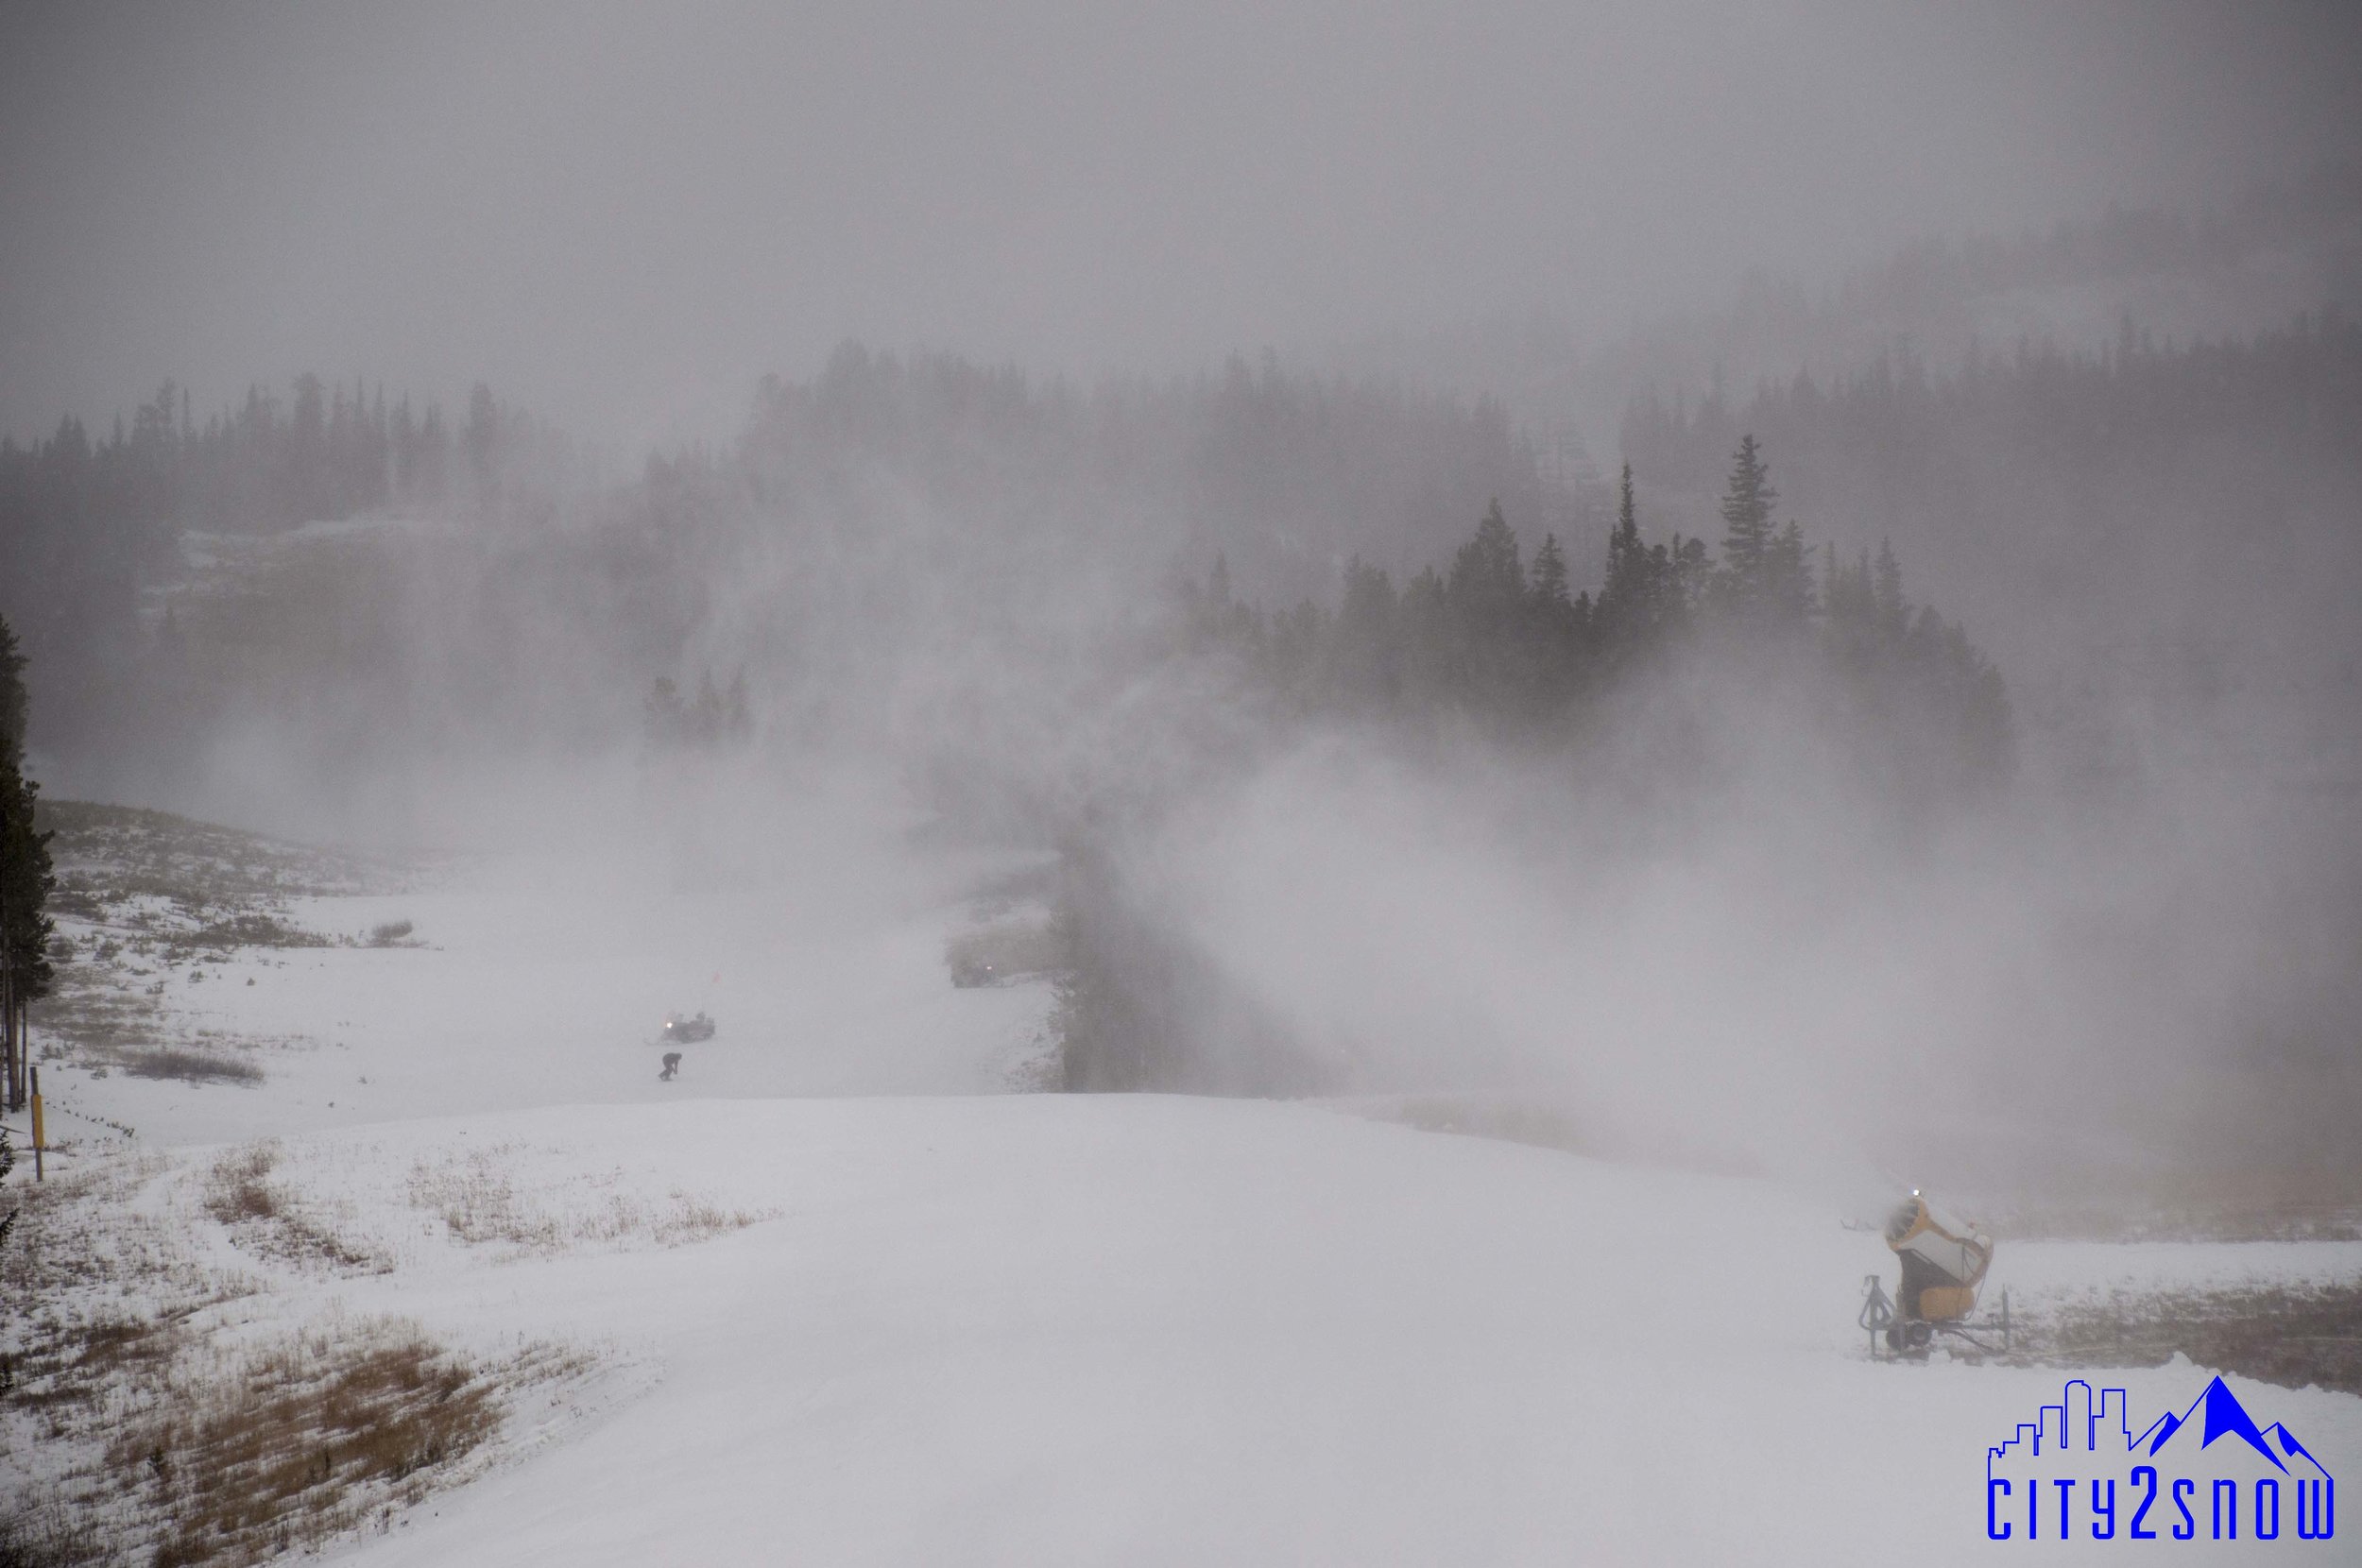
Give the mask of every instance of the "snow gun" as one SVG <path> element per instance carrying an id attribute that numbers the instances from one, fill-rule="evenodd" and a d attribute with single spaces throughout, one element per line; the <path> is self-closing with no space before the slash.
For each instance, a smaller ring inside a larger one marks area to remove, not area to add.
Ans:
<path id="1" fill-rule="evenodd" d="M 1901 1284 L 1894 1299 L 1887 1299 L 1879 1275 L 1866 1275 L 1864 1304 L 1857 1322 L 1870 1333 L 1873 1355 L 1877 1355 L 1881 1338 L 1888 1354 L 1925 1356 L 1937 1332 L 1953 1335 L 1982 1351 L 1994 1351 L 1978 1335 L 1999 1332 L 2004 1354 L 2010 1347 L 2010 1323 L 2006 1289 L 1998 1320 L 1988 1323 L 1973 1321 L 1979 1291 L 1994 1254 L 1994 1241 L 1975 1225 L 1939 1210 L 1915 1190 L 1892 1212 L 1884 1228 L 1885 1240 L 1901 1263 Z"/>

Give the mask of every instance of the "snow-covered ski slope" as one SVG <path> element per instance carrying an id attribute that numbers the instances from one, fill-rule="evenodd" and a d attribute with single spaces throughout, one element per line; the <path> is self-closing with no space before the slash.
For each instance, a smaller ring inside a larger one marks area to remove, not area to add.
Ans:
<path id="1" fill-rule="evenodd" d="M 660 1103 L 697 1094 L 716 1097 L 997 1092 L 1035 1047 L 1049 1003 L 1047 984 L 955 991 L 944 964 L 945 932 L 961 915 L 955 907 L 813 909 L 748 891 L 622 894 L 605 882 L 571 882 L 531 866 L 472 867 L 448 887 L 417 894 L 296 900 L 289 912 L 301 927 L 348 937 L 397 920 L 412 924 L 418 947 L 239 948 L 225 962 L 203 961 L 160 973 L 167 1008 L 159 1043 L 211 1048 L 266 1075 L 257 1088 L 91 1073 L 70 1063 L 43 1069 L 51 1100 L 127 1123 L 149 1145 L 179 1146 L 471 1111 L 602 1101 Z M 659 1082 L 663 1016 L 704 1009 L 719 1021 L 716 1038 L 688 1048 L 681 1079 Z"/>
<path id="2" fill-rule="evenodd" d="M 1853 1322 L 1864 1273 L 1893 1273 L 1885 1247 L 1818 1198 L 1767 1181 L 1688 1174 L 1386 1124 L 1314 1105 L 1152 1097 L 991 1094 L 1041 1024 L 1046 987 L 954 991 L 941 961 L 952 905 L 758 912 L 744 895 L 665 894 L 625 918 L 596 889 L 454 887 L 399 898 L 325 899 L 301 912 L 330 931 L 409 918 L 427 947 L 246 952 L 171 994 L 186 1028 L 263 1040 L 260 1087 L 54 1073 L 59 1099 L 130 1124 L 195 1179 L 215 1144 L 280 1137 L 278 1178 L 391 1271 L 282 1279 L 272 1310 L 292 1322 L 324 1308 L 414 1318 L 443 1341 L 485 1350 L 539 1339 L 591 1348 L 630 1372 L 553 1438 L 334 1554 L 363 1564 L 1894 1562 L 1984 1561 L 1984 1452 L 2060 1394 L 2055 1370 L 1872 1364 Z M 2362 1277 L 2362 1246 L 2023 1247 L 2005 1241 L 1991 1288 L 2212 1280 Z M 2251 1410 L 2298 1433 L 2335 1472 L 2362 1474 L 2362 1400 L 2232 1381 Z M 485 1183 L 545 1245 L 463 1240 L 435 1214 L 441 1184 Z M 2142 1410 L 2184 1409 L 2206 1377 L 2188 1366 L 2097 1375 Z M 655 1030 L 665 1008 L 709 1007 L 722 1031 L 659 1083 Z M 660 1218 L 669 1202 L 734 1217 L 665 1245 L 659 1218 L 630 1246 L 592 1242 L 606 1211 Z"/>
<path id="3" fill-rule="evenodd" d="M 360 1309 L 408 1313 L 463 1343 L 523 1335 L 622 1347 L 654 1381 L 540 1455 L 438 1501 L 354 1554 L 374 1564 L 1864 1562 L 1981 1560 L 1984 1450 L 2060 1394 L 2057 1372 L 1869 1363 L 1850 1324 L 1861 1273 L 1886 1263 L 1877 1240 L 1765 1184 L 1611 1166 L 1553 1152 L 1372 1123 L 1304 1106 L 1164 1097 L 728 1100 L 511 1112 L 291 1140 L 288 1167 L 305 1190 L 344 1202 L 359 1235 L 409 1222 L 397 1193 L 406 1171 L 490 1150 L 516 1188 L 562 1192 L 588 1177 L 774 1216 L 693 1246 L 484 1259 L 431 1241 L 393 1274 L 340 1286 Z M 2362 1454 L 2362 1400 L 2234 1384 L 2326 1457 Z M 2135 1409 L 2182 1408 L 2205 1378 L 2186 1366 L 2123 1374 Z"/>

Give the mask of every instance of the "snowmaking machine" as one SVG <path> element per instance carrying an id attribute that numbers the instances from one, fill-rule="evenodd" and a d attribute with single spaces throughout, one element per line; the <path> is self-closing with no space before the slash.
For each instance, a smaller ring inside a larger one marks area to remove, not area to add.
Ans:
<path id="1" fill-rule="evenodd" d="M 1901 1285 L 1890 1302 L 1878 1274 L 1868 1275 L 1858 1324 L 1870 1333 L 1872 1353 L 1903 1355 L 1925 1356 L 1937 1333 L 1954 1336 L 1990 1354 L 1996 1348 L 1978 1336 L 1999 1335 L 2002 1353 L 2010 1349 L 2010 1322 L 2006 1289 L 1997 1320 L 1979 1321 L 1974 1318 L 1981 1287 L 1994 1255 L 1994 1241 L 1974 1224 L 1944 1214 L 1915 1190 L 1889 1216 L 1883 1236 L 1901 1263 Z"/>

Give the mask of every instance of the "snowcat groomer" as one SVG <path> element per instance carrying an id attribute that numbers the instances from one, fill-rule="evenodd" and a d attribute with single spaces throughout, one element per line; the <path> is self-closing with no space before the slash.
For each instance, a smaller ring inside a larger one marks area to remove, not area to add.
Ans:
<path id="1" fill-rule="evenodd" d="M 684 1018 L 675 1014 L 668 1014 L 662 1026 L 662 1035 L 666 1043 L 696 1043 L 710 1039 L 715 1031 L 714 1022 L 701 1011 L 693 1016 Z"/>
<path id="2" fill-rule="evenodd" d="M 1956 1335 L 1980 1349 L 1991 1350 L 1976 1334 L 1997 1327 L 2007 1350 L 2009 1327 L 2006 1291 L 1998 1325 L 1972 1322 L 1981 1287 L 1994 1254 L 1994 1241 L 1973 1224 L 1943 1214 L 1915 1190 L 1888 1219 L 1883 1236 L 1901 1263 L 1901 1284 L 1891 1304 L 1877 1275 L 1867 1276 L 1860 1325 L 1871 1332 L 1874 1355 L 1880 1337 L 1891 1355 L 1924 1355 L 1938 1332 Z"/>

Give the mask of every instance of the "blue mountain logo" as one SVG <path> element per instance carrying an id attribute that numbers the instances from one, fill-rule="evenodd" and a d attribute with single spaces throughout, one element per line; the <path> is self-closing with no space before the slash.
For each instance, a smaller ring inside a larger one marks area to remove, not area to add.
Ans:
<path id="1" fill-rule="evenodd" d="M 2302 1460 L 2306 1474 L 2326 1476 L 2326 1472 L 2302 1444 L 2279 1423 L 2262 1430 L 2219 1376 L 2216 1376 L 2190 1408 L 2179 1415 L 2166 1413 L 2134 1442 L 2148 1457 L 2155 1457 L 2178 1437 L 2195 1427 L 2201 1433 L 2197 1446 L 2203 1451 L 2224 1437 L 2236 1437 L 2283 1474 L 2292 1474 L 2287 1460 Z"/>
<path id="2" fill-rule="evenodd" d="M 2096 1389 L 2081 1378 L 2066 1382 L 2059 1403 L 2043 1406 L 2011 1437 L 1987 1450 L 1986 1525 L 1990 1540 L 2179 1540 L 2326 1541 L 2335 1538 L 2335 1483 L 2325 1467 L 2282 1423 L 2260 1423 L 2221 1377 L 2216 1376 L 2183 1411 L 2169 1410 L 2134 1435 L 2123 1389 Z"/>

